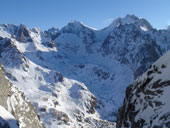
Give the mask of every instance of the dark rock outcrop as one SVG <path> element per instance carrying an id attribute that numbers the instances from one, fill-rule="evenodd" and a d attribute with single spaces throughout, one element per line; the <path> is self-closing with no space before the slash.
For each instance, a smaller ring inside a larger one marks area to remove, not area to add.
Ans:
<path id="1" fill-rule="evenodd" d="M 18 28 L 16 32 L 16 39 L 21 42 L 32 42 L 33 41 L 30 35 L 29 31 L 25 25 L 21 24 Z"/>

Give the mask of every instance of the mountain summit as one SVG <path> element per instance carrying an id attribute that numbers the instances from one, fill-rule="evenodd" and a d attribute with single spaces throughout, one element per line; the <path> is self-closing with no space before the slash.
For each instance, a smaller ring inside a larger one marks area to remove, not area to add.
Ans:
<path id="1" fill-rule="evenodd" d="M 123 18 L 118 18 L 113 21 L 110 25 L 110 26 L 119 27 L 121 25 L 133 24 L 134 26 L 136 24 L 138 26 L 144 31 L 151 30 L 152 28 L 152 27 L 148 21 L 144 19 L 141 19 L 137 17 L 134 15 L 127 15 Z"/>

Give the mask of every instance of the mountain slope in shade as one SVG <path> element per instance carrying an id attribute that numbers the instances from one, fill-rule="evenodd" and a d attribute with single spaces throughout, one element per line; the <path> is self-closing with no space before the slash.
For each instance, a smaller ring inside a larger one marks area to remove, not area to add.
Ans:
<path id="1" fill-rule="evenodd" d="M 80 22 L 76 21 L 71 22 L 61 29 L 52 28 L 44 32 L 37 28 L 30 29 L 23 25 L 18 26 L 12 25 L 0 25 L 0 59 L 4 66 L 6 74 L 13 84 L 14 84 L 23 91 L 26 96 L 34 105 L 41 119 L 46 126 L 52 128 L 56 126 L 63 127 L 114 127 L 117 115 L 118 109 L 122 104 L 126 88 L 136 77 L 140 75 L 154 62 L 170 48 L 170 32 L 167 30 L 156 30 L 145 20 L 132 15 L 128 15 L 124 18 L 119 18 L 107 27 L 101 30 L 96 30 L 86 26 Z"/>
<path id="2" fill-rule="evenodd" d="M 162 128 L 164 127 L 169 128 L 170 126 L 170 102 L 169 98 L 170 94 L 170 63 L 170 51 L 169 51 L 157 61 L 141 76 L 136 79 L 134 83 L 129 86 L 126 91 L 126 96 L 123 105 L 119 110 L 119 112 L 117 122 L 117 128 L 123 128 L 127 127 L 134 128 L 138 127 L 139 128 Z"/>

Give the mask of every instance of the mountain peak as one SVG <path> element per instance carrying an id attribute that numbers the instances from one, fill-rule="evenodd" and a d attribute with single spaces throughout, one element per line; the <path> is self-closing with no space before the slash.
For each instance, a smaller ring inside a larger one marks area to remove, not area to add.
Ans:
<path id="1" fill-rule="evenodd" d="M 23 28 L 27 28 L 26 25 L 22 24 L 20 24 L 19 27 Z"/>
<path id="2" fill-rule="evenodd" d="M 111 24 L 112 25 L 117 26 L 118 27 L 121 23 L 123 25 L 128 24 L 132 24 L 140 20 L 139 19 L 139 18 L 134 15 L 128 15 L 130 14 L 126 15 L 124 18 L 120 18 L 120 17 L 114 20 Z"/>
<path id="3" fill-rule="evenodd" d="M 140 30 L 146 31 L 152 29 L 152 27 L 148 21 L 142 18 L 143 19 L 138 18 L 137 16 L 128 14 L 129 15 L 127 15 L 123 18 L 118 18 L 113 21 L 110 26 L 118 27 L 120 25 L 133 24 L 137 25 L 142 29 Z"/>
<path id="4" fill-rule="evenodd" d="M 73 20 L 67 24 L 69 25 L 67 26 L 72 26 L 81 27 L 85 25 L 81 22 L 74 20 Z"/>
<path id="5" fill-rule="evenodd" d="M 98 30 L 94 28 L 86 25 L 82 22 L 74 20 L 70 22 L 69 22 L 67 26 L 69 27 L 80 28 L 87 28 L 93 30 Z"/>
<path id="6" fill-rule="evenodd" d="M 127 14 L 125 17 L 125 19 L 128 19 L 139 20 L 139 18 L 133 14 Z"/>

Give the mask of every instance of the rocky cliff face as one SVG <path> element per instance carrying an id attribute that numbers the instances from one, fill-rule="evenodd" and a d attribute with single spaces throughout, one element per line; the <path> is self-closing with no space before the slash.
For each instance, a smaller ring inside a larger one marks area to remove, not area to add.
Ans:
<path id="1" fill-rule="evenodd" d="M 169 99 L 170 83 L 170 77 L 169 79 L 170 73 L 170 65 L 169 67 L 170 61 L 170 52 L 168 52 L 151 66 L 144 74 L 136 79 L 134 83 L 129 86 L 126 91 L 126 96 L 123 105 L 119 110 L 119 112 L 117 120 L 117 128 L 126 128 L 124 127 L 133 128 L 162 128 L 164 127 L 169 128 L 170 126 L 170 103 Z"/>
<path id="2" fill-rule="evenodd" d="M 0 67 L 0 105 L 2 106 L 12 114 L 18 122 L 19 127 L 22 128 L 44 128 L 43 124 L 40 121 L 39 117 L 36 112 L 36 111 L 31 103 L 27 101 L 27 100 L 22 92 L 18 90 L 15 86 L 13 86 L 5 76 L 4 74 L 4 70 L 1 64 Z M 4 126 L 4 128 L 13 128 L 9 126 L 8 125 L 8 124 L 7 122 Z M 3 113 L 6 115 L 7 115 L 7 113 Z M 5 115 L 0 115 L 2 117 Z M 1 107 L 0 110 L 1 112 Z M 3 118 L 2 120 L 4 121 Z M 14 125 L 13 127 L 15 127 Z"/>

